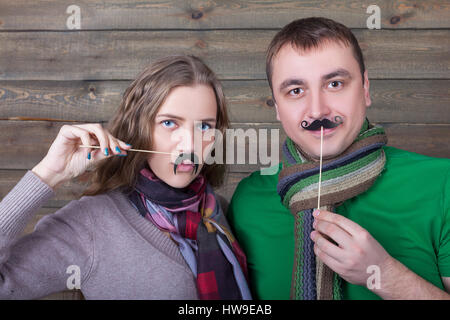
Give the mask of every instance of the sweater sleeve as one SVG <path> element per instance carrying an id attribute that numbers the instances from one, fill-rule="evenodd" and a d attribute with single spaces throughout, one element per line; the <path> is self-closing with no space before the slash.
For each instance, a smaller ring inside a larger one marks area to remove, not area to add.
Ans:
<path id="1" fill-rule="evenodd" d="M 93 259 L 93 240 L 91 220 L 88 212 L 82 208 L 80 201 L 73 201 L 53 214 L 46 216 L 40 220 L 31 234 L 19 237 L 27 223 L 40 207 L 54 195 L 54 191 L 37 177 L 33 172 L 28 171 L 15 187 L 8 193 L 0 203 L 0 299 L 31 299 L 43 297 L 49 294 L 66 290 L 68 282 L 77 283 L 76 276 L 80 275 L 81 286 L 87 278 Z"/>

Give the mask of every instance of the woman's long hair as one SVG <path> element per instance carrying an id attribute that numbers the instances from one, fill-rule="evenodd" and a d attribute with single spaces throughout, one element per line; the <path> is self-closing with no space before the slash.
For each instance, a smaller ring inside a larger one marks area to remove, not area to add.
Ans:
<path id="1" fill-rule="evenodd" d="M 178 55 L 163 58 L 155 62 L 141 72 L 124 93 L 122 101 L 118 109 L 109 122 L 106 128 L 115 137 L 130 144 L 136 149 L 147 149 L 153 146 L 152 133 L 156 114 L 173 88 L 180 86 L 208 85 L 212 88 L 215 94 L 217 105 L 217 116 L 216 129 L 222 132 L 222 137 L 229 125 L 223 89 L 215 74 L 198 58 L 194 56 Z M 146 163 L 148 154 L 137 152 L 129 152 L 127 157 L 111 157 L 100 161 L 95 167 L 91 175 L 90 184 L 82 195 L 95 195 L 119 188 L 125 187 L 134 188 L 140 170 Z M 202 171 L 209 183 L 214 187 L 220 186 L 223 182 L 225 171 L 225 164 L 204 164 Z"/>

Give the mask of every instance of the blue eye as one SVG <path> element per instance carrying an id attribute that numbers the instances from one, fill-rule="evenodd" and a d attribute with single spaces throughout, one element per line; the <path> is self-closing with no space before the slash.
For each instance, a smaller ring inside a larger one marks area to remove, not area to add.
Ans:
<path id="1" fill-rule="evenodd" d="M 200 125 L 199 123 L 199 128 L 201 131 L 205 131 L 210 129 L 212 127 L 207 123 L 201 123 Z"/>
<path id="2" fill-rule="evenodd" d="M 176 124 L 171 120 L 165 120 L 161 122 L 164 127 L 169 128 L 174 128 L 172 127 Z"/>

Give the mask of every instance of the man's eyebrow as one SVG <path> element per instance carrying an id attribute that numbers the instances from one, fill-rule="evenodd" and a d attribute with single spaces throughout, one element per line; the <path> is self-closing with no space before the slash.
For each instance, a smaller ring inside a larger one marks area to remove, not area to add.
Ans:
<path id="1" fill-rule="evenodd" d="M 351 73 L 344 69 L 338 69 L 334 71 L 323 76 L 322 75 L 322 80 L 325 81 L 338 76 L 346 78 L 352 78 Z"/>
<path id="2" fill-rule="evenodd" d="M 286 88 L 293 85 L 303 85 L 305 84 L 303 80 L 301 79 L 292 78 L 284 81 L 280 84 L 279 89 L 281 91 Z"/>
<path id="3" fill-rule="evenodd" d="M 352 77 L 349 71 L 348 71 L 344 69 L 340 68 L 336 70 L 323 76 L 322 75 L 322 80 L 325 81 L 338 76 L 351 79 Z M 297 85 L 300 86 L 305 84 L 304 80 L 303 79 L 295 78 L 291 78 L 284 81 L 280 84 L 279 89 L 281 91 L 288 87 L 293 85 Z"/>

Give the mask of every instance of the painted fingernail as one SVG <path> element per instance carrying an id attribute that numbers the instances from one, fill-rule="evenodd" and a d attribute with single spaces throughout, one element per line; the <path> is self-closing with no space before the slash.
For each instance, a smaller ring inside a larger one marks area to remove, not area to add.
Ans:
<path id="1" fill-rule="evenodd" d="M 117 145 L 115 149 L 115 150 L 120 153 L 121 153 L 121 151 L 119 147 Z"/>
<path id="2" fill-rule="evenodd" d="M 107 156 L 109 156 L 109 152 L 108 148 L 105 148 L 104 154 Z"/>
<path id="3" fill-rule="evenodd" d="M 89 151 L 87 158 L 89 161 L 91 158 L 91 154 Z"/>
<path id="4" fill-rule="evenodd" d="M 315 209 L 313 213 L 313 215 L 317 217 L 320 213 L 320 210 L 319 209 Z"/>
<path id="5" fill-rule="evenodd" d="M 128 155 L 126 154 L 119 154 L 116 156 L 125 157 Z"/>
<path id="6" fill-rule="evenodd" d="M 127 146 L 131 147 L 133 145 L 126 143 Z"/>

